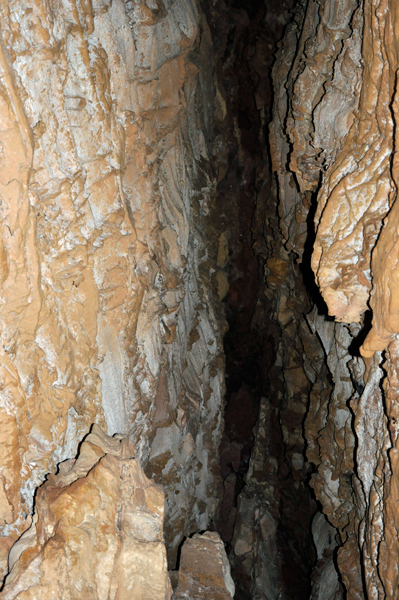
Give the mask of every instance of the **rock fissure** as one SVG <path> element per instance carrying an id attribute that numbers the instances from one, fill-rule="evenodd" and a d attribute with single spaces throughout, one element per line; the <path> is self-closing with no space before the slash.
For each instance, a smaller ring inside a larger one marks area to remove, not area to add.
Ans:
<path id="1" fill-rule="evenodd" d="M 48 0 L 5 0 L 0 9 L 0 564 L 3 582 L 0 598 L 19 599 L 170 600 L 179 598 L 255 600 L 395 600 L 399 599 L 398 497 L 398 332 L 397 129 L 398 9 L 393 0 L 162 0 Z"/>

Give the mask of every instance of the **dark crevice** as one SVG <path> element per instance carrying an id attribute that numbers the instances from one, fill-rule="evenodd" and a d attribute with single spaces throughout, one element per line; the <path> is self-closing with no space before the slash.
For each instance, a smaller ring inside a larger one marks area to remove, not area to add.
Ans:
<path id="1" fill-rule="evenodd" d="M 311 265 L 311 261 L 316 235 L 314 220 L 317 207 L 317 192 L 309 195 L 309 211 L 307 217 L 307 235 L 304 247 L 304 251 L 302 257 L 302 262 L 300 265 L 300 269 L 305 287 L 308 295 L 313 305 L 316 306 L 319 314 L 324 316 L 330 320 L 334 320 L 333 317 L 328 317 L 328 309 L 317 285 Z"/>
<path id="2" fill-rule="evenodd" d="M 353 356 L 360 357 L 360 349 L 367 336 L 371 329 L 372 325 L 372 310 L 368 310 L 364 313 L 363 320 L 363 324 L 362 328 L 360 332 L 353 340 L 351 344 L 348 349 L 349 353 Z"/>
<path id="3" fill-rule="evenodd" d="M 310 594 L 311 572 L 316 558 L 309 526 L 316 508 L 308 483 L 310 466 L 306 463 L 304 441 L 293 446 L 286 442 L 284 428 L 302 431 L 306 410 L 296 411 L 287 401 L 282 366 L 278 366 L 279 343 L 285 343 L 282 330 L 274 315 L 275 296 L 264 280 L 267 261 L 283 242 L 275 236 L 279 230 L 275 186 L 271 170 L 268 128 L 271 117 L 273 91 L 271 73 L 278 45 L 295 4 L 292 0 L 253 1 L 235 0 L 202 0 L 214 43 L 214 71 L 217 85 L 226 105 L 225 119 L 215 118 L 215 135 L 224 142 L 226 160 L 223 164 L 223 153 L 219 150 L 215 160 L 222 164 L 223 176 L 218 184 L 215 214 L 219 215 L 215 228 L 219 235 L 226 234 L 228 243 L 228 258 L 224 268 L 230 286 L 223 301 L 228 328 L 224 338 L 226 381 L 225 427 L 220 450 L 220 468 L 224 490 L 216 526 L 228 550 L 236 586 L 235 600 L 252 599 L 257 559 L 250 553 L 236 555 L 234 534 L 241 519 L 250 517 L 238 503 L 254 506 L 276 525 L 273 535 L 274 550 L 270 550 L 270 561 L 279 564 L 279 581 L 275 582 L 283 599 L 307 600 Z M 314 239 L 313 220 L 316 200 L 312 197 L 308 225 L 308 236 L 302 265 L 294 267 L 298 281 L 302 278 L 311 299 L 316 298 L 319 311 L 326 315 L 326 308 L 316 286 L 310 266 L 310 257 Z M 256 472 L 249 483 L 247 476 L 251 455 L 254 450 L 255 434 L 262 402 L 267 408 L 266 462 L 263 472 Z M 260 516 L 251 516 L 255 536 L 261 536 Z M 270 502 L 265 502 L 264 495 L 266 489 L 275 490 Z M 298 394 L 294 402 L 302 402 Z"/>

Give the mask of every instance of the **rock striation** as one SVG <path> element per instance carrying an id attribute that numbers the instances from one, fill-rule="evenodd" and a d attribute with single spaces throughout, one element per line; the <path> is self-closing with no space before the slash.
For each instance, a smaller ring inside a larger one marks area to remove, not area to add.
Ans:
<path id="1" fill-rule="evenodd" d="M 305 423 L 306 455 L 314 469 L 311 484 L 329 522 L 335 529 L 328 544 L 319 540 L 326 527 L 319 516 L 314 528 L 318 560 L 313 576 L 312 598 L 342 598 L 345 594 L 332 570 L 331 556 L 336 554 L 340 579 L 349 598 L 397 599 L 398 580 L 396 456 L 397 451 L 395 391 L 397 387 L 396 263 L 398 259 L 396 225 L 397 199 L 396 131 L 397 127 L 397 10 L 393 2 L 368 0 L 363 2 L 319 3 L 311 0 L 298 4 L 293 22 L 288 26 L 278 54 L 273 74 L 276 101 L 270 135 L 273 169 L 279 183 L 279 214 L 288 266 L 300 263 L 311 306 L 293 307 L 303 345 L 303 370 L 310 383 L 309 405 Z"/>
<path id="2" fill-rule="evenodd" d="M 59 462 L 76 454 L 78 441 L 95 421 L 109 433 L 130 433 L 147 474 L 165 485 L 167 514 L 166 533 L 172 567 L 180 540 L 195 531 L 206 529 L 215 511 L 218 492 L 218 447 L 222 422 L 221 408 L 224 389 L 221 338 L 223 324 L 209 248 L 212 242 L 206 232 L 211 213 L 216 177 L 211 165 L 212 102 L 212 76 L 209 72 L 210 32 L 195 0 L 133 2 L 118 0 L 65 0 L 47 3 L 15 0 L 1 3 L 0 76 L 0 201 L 1 219 L 0 244 L 0 496 L 1 558 L 6 556 L 11 543 L 26 529 L 26 517 L 32 509 L 34 491 Z"/>

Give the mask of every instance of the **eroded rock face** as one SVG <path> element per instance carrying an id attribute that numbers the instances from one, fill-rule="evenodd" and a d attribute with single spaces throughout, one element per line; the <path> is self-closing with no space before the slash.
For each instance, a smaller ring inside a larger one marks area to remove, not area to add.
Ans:
<path id="1" fill-rule="evenodd" d="M 308 460 L 315 466 L 311 484 L 329 522 L 338 533 L 329 544 L 319 543 L 323 524 L 313 528 L 319 557 L 313 576 L 312 597 L 325 597 L 327 581 L 332 598 L 341 598 L 342 594 L 332 570 L 331 553 L 337 552 L 338 569 L 349 598 L 397 598 L 398 575 L 397 518 L 396 451 L 397 328 L 396 319 L 397 209 L 396 190 L 397 168 L 396 150 L 397 7 L 392 2 L 320 3 L 309 1 L 298 5 L 294 21 L 287 29 L 274 69 L 274 80 L 276 100 L 271 131 L 272 166 L 279 180 L 280 222 L 286 249 L 292 252 L 288 265 L 302 261 L 302 271 L 313 308 L 310 312 L 293 306 L 296 317 L 302 324 L 300 329 L 303 346 L 303 367 L 311 386 L 309 407 L 305 424 Z M 310 262 L 320 294 L 312 281 Z M 369 306 L 372 310 L 372 324 L 367 311 Z"/>
<path id="2" fill-rule="evenodd" d="M 230 572 L 230 567 L 223 543 L 219 535 L 215 532 L 206 532 L 202 534 L 197 534 L 186 540 L 182 546 L 178 578 L 178 585 L 172 600 L 186 599 L 207 600 L 230 600 L 234 598 L 235 588 Z"/>
<path id="3" fill-rule="evenodd" d="M 177 588 L 173 594 L 167 567 L 166 551 L 163 534 L 165 496 L 162 487 L 148 479 L 141 467 L 129 436 L 107 436 L 96 424 L 81 445 L 78 457 L 61 463 L 57 474 L 48 476 L 47 480 L 37 491 L 32 524 L 12 547 L 8 557 L 8 573 L 0 597 L 5 600 L 19 600 L 57 598 L 104 600 L 123 600 L 131 597 L 137 600 L 168 600 L 177 599 L 229 600 L 234 597 L 235 588 L 230 572 L 230 565 L 220 536 L 215 532 L 206 532 L 186 540 L 182 547 L 179 571 L 170 573 L 177 582 Z"/>
<path id="4" fill-rule="evenodd" d="M 171 598 L 171 587 L 167 570 L 166 552 L 163 537 L 164 495 L 162 488 L 147 479 L 136 457 L 134 447 L 127 436 L 118 439 L 107 436 L 98 426 L 93 426 L 92 431 L 83 442 L 77 459 L 61 463 L 58 475 L 51 475 L 37 493 L 33 523 L 12 548 L 9 557 L 10 572 L 0 595 L 4 600 L 36 598 L 104 599 L 109 598 L 120 599 L 130 597 L 149 600 L 167 600 Z"/>
<path id="5" fill-rule="evenodd" d="M 349 599 L 396 597 L 398 584 L 397 461 L 398 318 L 397 289 L 397 6 L 391 1 L 297 2 L 292 20 L 292 3 L 222 2 L 171 1 L 67 0 L 48 2 L 9 0 L 0 6 L 0 192 L 1 196 L 0 267 L 0 558 L 3 569 L 11 544 L 28 526 L 34 491 L 59 462 L 76 454 L 77 442 L 94 421 L 111 433 L 130 434 L 147 474 L 166 486 L 166 533 L 172 566 L 182 537 L 207 528 L 220 497 L 217 451 L 222 424 L 223 373 L 221 300 L 240 316 L 229 320 L 249 333 L 229 336 L 231 344 L 252 337 L 251 357 L 260 349 L 256 385 L 244 380 L 229 391 L 232 409 L 244 401 L 250 409 L 241 445 L 229 420 L 224 449 L 226 520 L 221 520 L 241 600 L 300 597 L 341 599 L 346 588 Z M 111 451 L 97 453 L 90 474 L 78 462 L 39 489 L 38 506 L 43 511 L 11 553 L 13 568 L 3 594 L 37 586 L 31 552 L 48 578 L 53 569 L 43 539 L 63 566 L 69 559 L 61 544 L 83 544 L 84 528 L 73 536 L 62 528 L 70 507 L 63 504 L 69 494 L 115 474 L 123 460 L 113 441 Z M 269 133 L 274 183 L 270 177 L 265 134 L 271 97 L 267 82 L 271 62 L 265 59 L 277 21 L 288 25 L 273 69 L 274 111 Z M 84 577 L 77 571 L 60 570 L 60 586 L 76 575 L 77 586 L 114 586 L 110 568 L 100 568 L 101 557 L 93 554 L 94 569 Z M 306 485 L 308 477 L 328 523 L 317 512 Z M 58 539 L 47 511 L 50 505 L 60 524 Z M 109 493 L 109 510 L 112 517 L 117 495 Z M 239 223 L 242 218 L 248 231 L 242 241 Z M 105 552 L 115 572 L 111 545 Z M 309 540 L 311 522 L 316 555 Z M 169 595 L 166 582 L 157 586 Z M 314 563 L 311 587 L 308 573 Z"/>
<path id="6" fill-rule="evenodd" d="M 215 313 L 217 289 L 212 280 L 205 223 L 209 217 L 215 177 L 210 168 L 211 76 L 202 66 L 209 63 L 210 38 L 196 1 L 146 2 L 58 0 L 47 3 L 18 0 L 1 4 L 0 79 L 1 208 L 0 373 L 0 520 L 4 552 L 26 527 L 24 516 L 31 511 L 34 490 L 61 460 L 75 455 L 78 442 L 94 421 L 111 433 L 130 433 L 148 473 L 166 486 L 168 520 L 167 531 L 172 562 L 183 535 L 205 529 L 214 512 L 217 494 L 217 452 L 221 423 L 221 400 L 223 393 L 220 320 Z"/>

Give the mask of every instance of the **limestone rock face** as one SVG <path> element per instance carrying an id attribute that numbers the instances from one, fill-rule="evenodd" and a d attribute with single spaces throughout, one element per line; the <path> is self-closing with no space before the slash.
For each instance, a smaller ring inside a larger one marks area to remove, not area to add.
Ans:
<path id="1" fill-rule="evenodd" d="M 82 445 L 78 458 L 61 463 L 58 475 L 51 475 L 37 493 L 35 509 L 32 525 L 12 547 L 9 557 L 10 572 L 0 595 L 5 600 L 43 598 L 65 598 L 76 599 L 89 598 L 93 600 L 134 598 L 138 600 L 167 600 L 171 598 L 171 588 L 167 570 L 166 552 L 163 537 L 164 495 L 162 488 L 147 479 L 136 457 L 134 448 L 128 437 L 117 439 L 105 435 L 98 426 L 94 426 Z"/>
<path id="2" fill-rule="evenodd" d="M 26 526 L 25 516 L 31 512 L 34 490 L 59 462 L 76 454 L 77 444 L 94 421 L 110 433 L 130 433 L 147 473 L 166 486 L 168 520 L 167 532 L 172 562 L 183 535 L 206 529 L 214 511 L 217 493 L 217 449 L 220 435 L 223 386 L 220 321 L 215 312 L 217 292 L 211 280 L 212 267 L 205 230 L 210 215 L 215 176 L 210 166 L 211 88 L 203 63 L 209 64 L 210 38 L 195 0 L 124 2 L 120 0 L 53 0 L 49 2 L 10 0 L 0 6 L 1 37 L 0 44 L 0 192 L 1 196 L 0 269 L 0 517 L 2 556 Z"/>
<path id="3" fill-rule="evenodd" d="M 334 561 L 334 554 L 337 543 L 335 537 L 335 529 L 330 524 L 322 513 L 317 512 L 312 523 L 312 530 L 313 538 L 317 551 L 317 563 L 312 575 L 312 590 L 310 600 L 334 600 L 342 597 L 338 574 L 335 568 Z"/>
<path id="4" fill-rule="evenodd" d="M 235 587 L 230 574 L 230 567 L 223 543 L 219 535 L 215 532 L 206 532 L 202 534 L 197 534 L 185 541 L 182 547 L 179 571 L 179 583 L 172 600 L 186 599 L 207 600 L 229 600 L 234 597 Z"/>
<path id="5" fill-rule="evenodd" d="M 320 3 L 310 0 L 298 4 L 294 21 L 288 26 L 273 72 L 276 99 L 273 120 L 270 128 L 273 169 L 278 179 L 280 227 L 287 251 L 287 272 L 299 261 L 312 308 L 290 306 L 297 320 L 304 350 L 302 367 L 311 385 L 305 429 L 307 458 L 314 466 L 311 484 L 329 522 L 335 529 L 331 544 L 320 543 L 323 522 L 313 528 L 319 558 L 313 576 L 312 598 L 325 597 L 342 598 L 343 592 L 333 572 L 331 556 L 334 544 L 338 544 L 337 565 L 349 599 L 396 599 L 398 591 L 397 486 L 397 365 L 398 361 L 397 284 L 397 125 L 398 13 L 396 4 L 390 1 L 332 2 Z"/>

